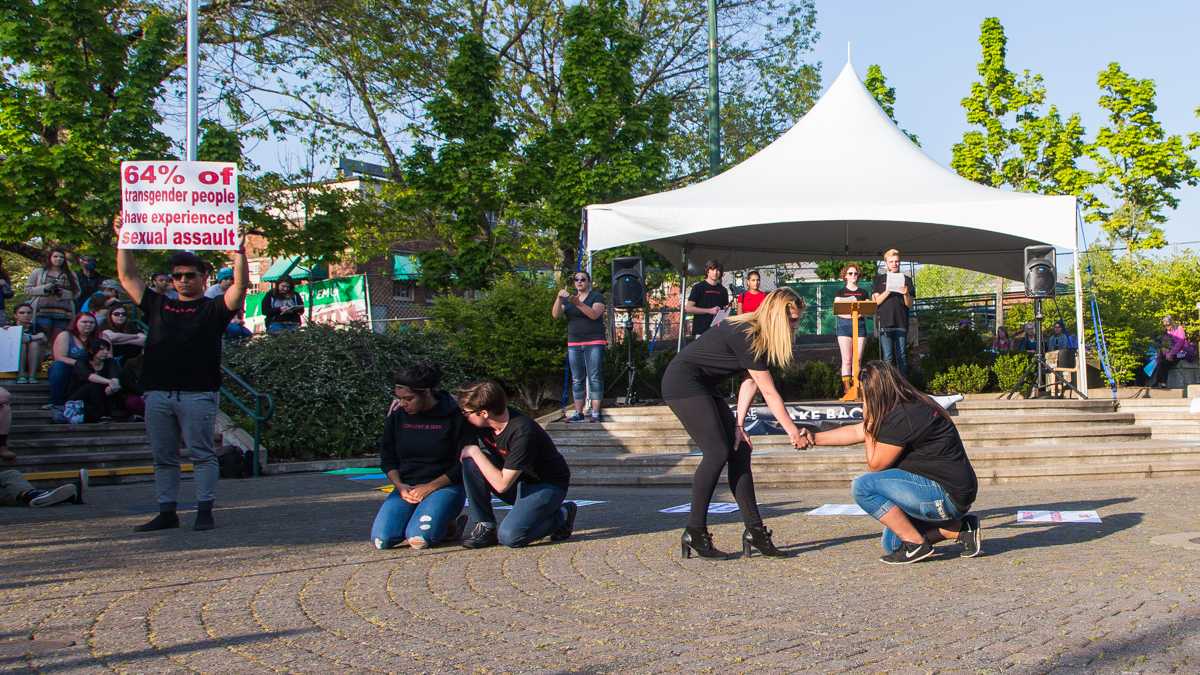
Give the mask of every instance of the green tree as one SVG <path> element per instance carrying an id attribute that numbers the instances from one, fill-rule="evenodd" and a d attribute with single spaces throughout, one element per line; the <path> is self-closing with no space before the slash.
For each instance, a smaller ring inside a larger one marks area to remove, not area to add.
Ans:
<path id="1" fill-rule="evenodd" d="M 517 199 L 522 205 L 519 218 L 534 229 L 555 232 L 563 268 L 571 270 L 576 260 L 581 208 L 591 203 L 605 202 L 635 196 L 661 186 L 667 168 L 666 141 L 669 118 L 669 101 L 657 95 L 641 101 L 632 73 L 644 46 L 644 40 L 629 28 L 624 0 L 600 0 L 570 8 L 563 22 L 567 38 L 561 75 L 563 84 L 561 120 L 525 146 L 521 165 L 516 173 Z"/>
<path id="2" fill-rule="evenodd" d="M 886 78 L 880 66 L 872 63 L 868 68 L 864 81 L 864 85 L 891 120 L 899 126 L 894 113 L 894 108 L 896 97 L 895 88 L 888 85 Z M 918 136 L 904 129 L 900 128 L 913 143 L 920 146 Z"/>
<path id="3" fill-rule="evenodd" d="M 924 298 L 942 297 L 986 293 L 994 290 L 994 277 L 988 274 L 955 267 L 938 265 L 921 265 L 915 273 L 914 282 Z"/>
<path id="4" fill-rule="evenodd" d="M 841 280 L 841 269 L 850 264 L 857 265 L 862 274 L 859 283 L 868 287 L 872 282 L 878 267 L 877 261 L 871 260 L 863 260 L 859 261 L 835 259 L 817 260 L 815 271 L 818 278 L 825 280 Z"/>
<path id="5" fill-rule="evenodd" d="M 1097 201 L 1087 215 L 1087 221 L 1099 223 L 1111 241 L 1124 245 L 1130 258 L 1139 250 L 1160 248 L 1167 243 L 1160 225 L 1167 220 L 1165 210 L 1177 208 L 1179 200 L 1175 193 L 1183 185 L 1196 185 L 1200 180 L 1200 168 L 1188 152 L 1200 146 L 1200 138 L 1194 136 L 1187 140 L 1179 135 L 1168 135 L 1156 118 L 1155 85 L 1152 79 L 1137 79 L 1124 72 L 1118 63 L 1112 62 L 1099 74 L 1097 82 L 1101 90 L 1099 104 L 1107 113 L 1107 124 L 1098 131 L 1094 142 L 1086 147 L 1088 155 L 1097 164 L 1099 177 L 1111 198 L 1106 202 Z"/>
<path id="6" fill-rule="evenodd" d="M 148 2 L 112 0 L 11 0 L 0 5 L 0 194 L 0 237 L 10 248 L 37 238 L 44 242 L 62 242 L 93 251 L 112 248 L 113 236 L 111 223 L 119 208 L 118 163 L 124 159 L 157 159 L 169 156 L 170 140 L 155 127 L 163 120 L 157 108 L 164 95 L 164 84 L 174 68 L 179 43 L 173 19 Z"/>
<path id="7" fill-rule="evenodd" d="M 421 253 L 422 283 L 435 288 L 451 285 L 469 289 L 485 289 L 503 264 L 510 229 L 505 220 L 506 189 L 504 184 L 514 133 L 499 122 L 500 111 L 494 95 L 496 80 L 499 75 L 499 61 L 479 36 L 468 33 L 459 40 L 457 55 L 450 66 L 445 91 L 434 98 L 429 107 L 435 131 L 445 140 L 436 150 L 428 145 L 419 145 L 407 161 L 406 172 L 412 206 L 441 220 L 446 248 Z"/>

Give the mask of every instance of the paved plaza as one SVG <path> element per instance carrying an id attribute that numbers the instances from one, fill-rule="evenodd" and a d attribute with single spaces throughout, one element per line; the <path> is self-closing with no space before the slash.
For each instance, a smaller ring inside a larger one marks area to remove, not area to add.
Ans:
<path id="1" fill-rule="evenodd" d="M 803 513 L 821 504 L 850 502 L 847 490 L 760 490 L 768 524 L 792 558 L 720 561 L 680 560 L 678 538 L 685 516 L 657 511 L 687 501 L 686 489 L 572 488 L 572 496 L 607 502 L 581 508 L 574 539 L 522 549 L 372 550 L 365 539 L 382 494 L 366 483 L 321 474 L 221 482 L 217 531 L 134 534 L 130 529 L 154 511 L 150 484 L 94 488 L 88 506 L 0 510 L 0 669 L 9 672 L 661 672 L 1199 672 L 1200 668 L 1200 552 L 1196 502 L 1200 480 L 1154 480 L 982 487 L 977 509 L 984 526 L 984 557 L 960 559 L 957 545 L 945 545 L 935 559 L 903 568 L 878 563 L 878 524 L 866 517 L 813 517 Z M 1098 509 L 1102 525 L 1017 525 L 1016 509 Z M 742 530 L 735 512 L 710 518 L 718 544 L 732 550 Z"/>

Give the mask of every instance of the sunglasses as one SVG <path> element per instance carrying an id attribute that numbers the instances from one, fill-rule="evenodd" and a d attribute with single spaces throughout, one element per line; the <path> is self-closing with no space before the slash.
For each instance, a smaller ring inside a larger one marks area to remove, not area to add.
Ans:
<path id="1" fill-rule="evenodd" d="M 170 275 L 173 279 L 177 281 L 185 279 L 190 280 L 197 278 L 200 274 L 196 272 L 175 272 Z"/>
<path id="2" fill-rule="evenodd" d="M 577 282 L 581 281 L 585 281 L 585 282 L 589 280 L 588 277 L 582 276 L 577 276 L 572 279 Z"/>
<path id="3" fill-rule="evenodd" d="M 127 316 L 126 312 L 122 311 L 113 311 L 115 312 L 110 312 L 110 316 Z"/>
<path id="4" fill-rule="evenodd" d="M 859 276 L 859 272 L 849 271 L 845 274 L 848 276 Z"/>

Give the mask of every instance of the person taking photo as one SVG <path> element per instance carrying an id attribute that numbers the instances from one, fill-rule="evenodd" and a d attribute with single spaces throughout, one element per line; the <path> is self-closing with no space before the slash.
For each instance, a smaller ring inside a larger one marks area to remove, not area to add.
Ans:
<path id="1" fill-rule="evenodd" d="M 569 423 L 583 422 L 585 402 L 591 398 L 591 422 L 599 422 L 604 389 L 603 382 L 604 351 L 607 343 L 604 321 L 606 307 L 603 295 L 592 288 L 590 274 L 581 270 L 572 274 L 573 288 L 559 290 L 552 307 L 552 315 L 556 320 L 566 316 L 568 361 L 571 374 L 574 414 L 565 421 Z"/>

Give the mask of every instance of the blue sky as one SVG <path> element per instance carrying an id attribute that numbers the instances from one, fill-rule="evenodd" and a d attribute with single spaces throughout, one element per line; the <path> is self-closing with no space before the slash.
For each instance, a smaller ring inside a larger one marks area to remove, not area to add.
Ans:
<path id="1" fill-rule="evenodd" d="M 895 113 L 900 125 L 919 136 L 924 150 L 936 161 L 948 166 L 952 147 L 967 127 L 960 102 L 977 76 L 979 25 L 986 16 L 998 16 L 1005 28 L 1008 39 L 1007 65 L 1016 72 L 1027 69 L 1044 76 L 1048 101 L 1065 114 L 1080 112 L 1090 137 L 1103 123 L 1095 77 L 1110 61 L 1118 61 L 1131 76 L 1156 80 L 1158 117 L 1169 133 L 1183 134 L 1200 130 L 1200 120 L 1194 112 L 1200 105 L 1200 42 L 1195 32 L 1200 23 L 1200 2 L 1149 0 L 1136 4 L 1101 1 L 1079 2 L 1009 0 L 1003 3 L 928 1 L 917 3 L 886 3 L 881 1 L 817 0 L 817 25 L 822 36 L 815 48 L 814 57 L 823 63 L 823 81 L 827 87 L 845 64 L 847 41 L 851 42 L 855 68 L 861 78 L 870 64 L 879 63 L 897 95 Z M 1167 239 L 1171 243 L 1200 240 L 1200 188 L 1190 187 L 1180 190 L 1180 208 L 1168 214 Z M 1088 241 L 1096 239 L 1095 226 L 1087 226 Z"/>

